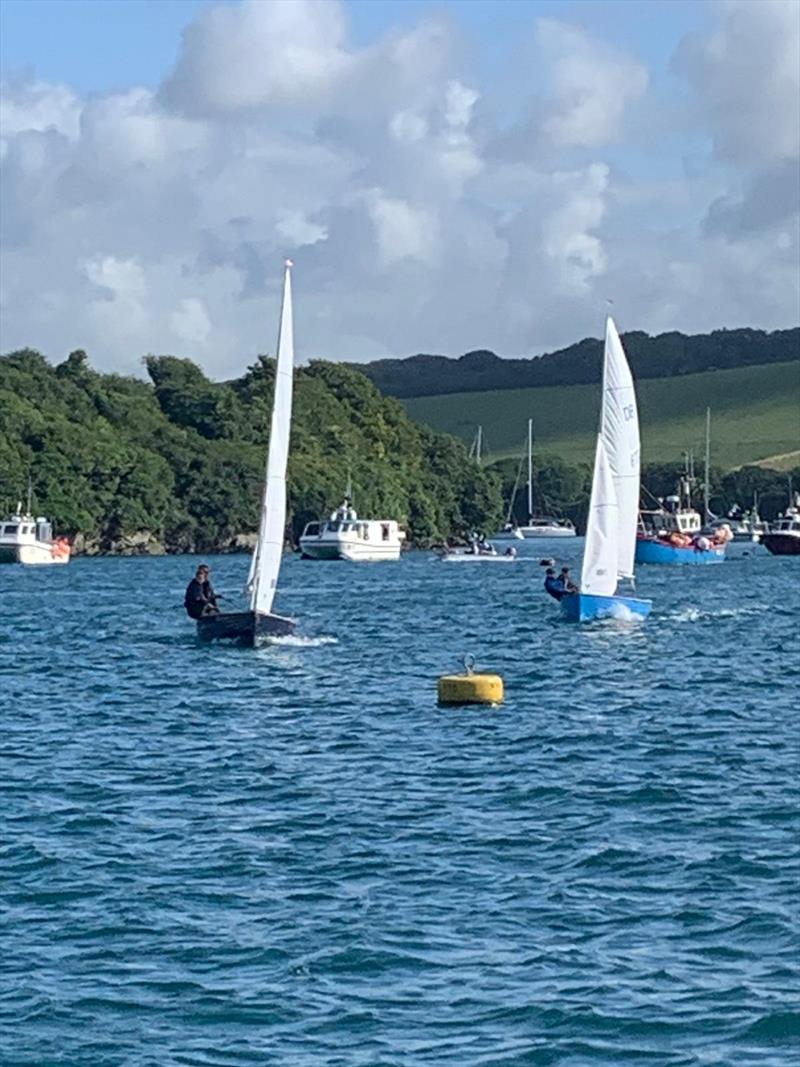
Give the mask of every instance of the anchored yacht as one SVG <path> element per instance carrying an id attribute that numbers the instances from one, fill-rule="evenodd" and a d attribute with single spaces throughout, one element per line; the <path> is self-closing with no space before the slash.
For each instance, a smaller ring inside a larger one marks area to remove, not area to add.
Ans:
<path id="1" fill-rule="evenodd" d="M 341 506 L 334 511 L 326 522 L 312 522 L 307 524 L 299 541 L 302 557 L 308 559 L 338 559 L 370 562 L 399 559 L 406 534 L 394 520 L 374 520 L 360 519 L 347 497 Z"/>
<path id="2" fill-rule="evenodd" d="M 28 565 L 63 564 L 69 562 L 71 549 L 68 539 L 64 537 L 54 538 L 51 523 L 44 517 L 35 518 L 30 512 L 22 513 L 21 504 L 17 504 L 17 512 L 0 523 L 0 563 L 20 563 Z"/>

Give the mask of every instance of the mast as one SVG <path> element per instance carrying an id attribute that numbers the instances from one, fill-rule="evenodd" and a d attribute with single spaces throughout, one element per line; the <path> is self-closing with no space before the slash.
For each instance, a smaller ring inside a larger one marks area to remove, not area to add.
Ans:
<path id="1" fill-rule="evenodd" d="M 710 472 L 710 407 L 706 408 L 705 452 L 704 473 L 703 504 L 704 513 L 703 518 L 704 523 L 709 523 L 711 515 L 709 506 L 710 492 L 710 486 L 709 482 Z"/>
<path id="2" fill-rule="evenodd" d="M 528 518 L 529 524 L 533 516 L 533 468 L 532 459 L 533 437 L 533 420 L 529 417 L 528 422 L 528 482 L 527 491 L 528 513 Z"/>

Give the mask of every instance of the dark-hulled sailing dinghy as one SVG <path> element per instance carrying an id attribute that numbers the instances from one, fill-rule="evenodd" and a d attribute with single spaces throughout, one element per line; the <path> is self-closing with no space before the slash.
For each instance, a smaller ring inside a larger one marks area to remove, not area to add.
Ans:
<path id="1" fill-rule="evenodd" d="M 203 616 L 197 620 L 198 634 L 203 640 L 230 639 L 255 646 L 260 639 L 293 634 L 296 626 L 295 620 L 275 614 L 272 610 L 283 550 L 286 518 L 286 478 L 291 421 L 294 353 L 291 284 L 291 261 L 286 261 L 283 296 L 277 348 L 277 361 L 265 484 L 256 546 L 253 552 L 247 585 L 250 601 L 250 611 Z"/>

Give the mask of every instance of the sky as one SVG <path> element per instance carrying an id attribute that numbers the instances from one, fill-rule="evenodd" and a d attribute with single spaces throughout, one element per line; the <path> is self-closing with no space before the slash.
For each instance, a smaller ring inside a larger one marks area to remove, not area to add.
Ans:
<path id="1" fill-rule="evenodd" d="M 293 258 L 298 357 L 365 360 L 425 351 L 454 355 L 483 346 L 507 356 L 533 355 L 600 334 L 609 299 L 621 330 L 702 332 L 723 327 L 782 328 L 800 322 L 800 2 L 793 0 L 321 0 L 3 0 L 0 9 L 0 351 L 31 345 L 57 361 L 81 346 L 98 368 L 138 374 L 147 352 L 189 356 L 216 378 L 239 374 L 258 352 L 274 351 L 282 261 Z"/>

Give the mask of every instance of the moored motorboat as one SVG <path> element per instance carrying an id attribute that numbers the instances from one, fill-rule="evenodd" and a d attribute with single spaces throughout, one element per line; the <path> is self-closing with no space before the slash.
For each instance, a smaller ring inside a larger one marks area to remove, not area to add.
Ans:
<path id="1" fill-rule="evenodd" d="M 762 534 L 760 540 L 772 555 L 800 555 L 800 493 L 795 498 L 795 503 L 787 508 L 770 527 L 768 532 Z"/>
<path id="2" fill-rule="evenodd" d="M 503 563 L 504 564 L 516 562 L 518 557 L 513 549 L 509 549 L 500 554 L 495 550 L 474 552 L 470 549 L 451 549 L 439 555 L 439 560 L 444 563 L 452 564 L 456 563 L 465 564 Z"/>
<path id="3" fill-rule="evenodd" d="M 71 554 L 71 546 L 67 537 L 54 537 L 51 523 L 44 517 L 35 517 L 30 512 L 30 499 L 27 511 L 23 512 L 20 502 L 15 512 L 0 523 L 0 564 L 18 563 L 28 565 L 44 565 L 65 564 L 69 562 Z"/>
<path id="4" fill-rule="evenodd" d="M 347 497 L 343 504 L 332 513 L 326 522 L 312 522 L 307 524 L 299 540 L 303 559 L 362 561 L 366 562 L 395 561 L 399 559 L 406 534 L 395 520 L 382 519 L 372 520 L 360 518 Z"/>
<path id="5" fill-rule="evenodd" d="M 569 621 L 584 622 L 611 618 L 616 619 L 646 618 L 651 610 L 651 601 L 619 593 L 619 579 L 626 579 L 633 583 L 636 530 L 640 487 L 640 445 L 637 406 L 632 376 L 614 323 L 609 315 L 607 319 L 604 351 L 601 425 L 597 440 L 585 545 L 579 590 L 561 596 L 562 613 Z"/>
<path id="6" fill-rule="evenodd" d="M 257 541 L 252 555 L 247 584 L 250 601 L 249 611 L 207 614 L 197 619 L 198 636 L 204 640 L 233 640 L 255 646 L 264 638 L 286 636 L 294 632 L 297 621 L 274 613 L 272 609 L 284 546 L 286 518 L 286 475 L 291 424 L 294 351 L 291 282 L 291 261 L 287 260 L 284 275 L 283 296 L 278 339 L 275 381 L 265 481 Z"/>

